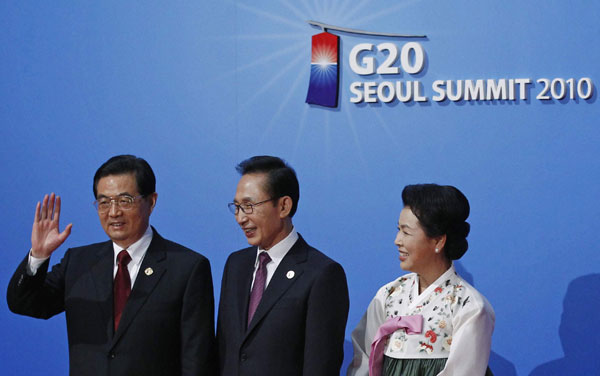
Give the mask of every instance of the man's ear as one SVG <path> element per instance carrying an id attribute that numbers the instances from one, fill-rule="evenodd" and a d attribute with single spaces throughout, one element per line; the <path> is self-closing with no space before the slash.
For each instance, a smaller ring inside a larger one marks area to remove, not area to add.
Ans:
<path id="1" fill-rule="evenodd" d="M 153 193 L 147 196 L 148 201 L 149 199 L 150 205 L 150 212 L 151 214 L 156 204 L 158 195 L 156 192 Z"/>
<path id="2" fill-rule="evenodd" d="M 278 205 L 280 218 L 290 217 L 289 216 L 290 212 L 291 212 L 293 204 L 293 201 L 290 196 L 284 196 L 280 198 L 279 197 Z"/>

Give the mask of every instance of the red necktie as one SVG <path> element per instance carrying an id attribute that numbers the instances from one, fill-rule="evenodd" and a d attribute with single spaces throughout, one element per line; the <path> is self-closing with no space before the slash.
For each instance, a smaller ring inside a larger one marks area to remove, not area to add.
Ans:
<path id="1" fill-rule="evenodd" d="M 117 259 L 118 267 L 113 286 L 114 310 L 114 330 L 117 330 L 121 317 L 124 308 L 131 291 L 131 282 L 129 272 L 127 266 L 131 259 L 130 254 L 125 250 L 123 250 L 118 254 Z"/>
<path id="2" fill-rule="evenodd" d="M 249 305 L 248 312 L 248 325 L 249 325 L 262 297 L 265 288 L 267 273 L 266 266 L 271 260 L 271 259 L 267 252 L 261 252 L 259 255 L 259 265 L 258 269 L 256 273 L 254 283 L 251 292 Z"/>

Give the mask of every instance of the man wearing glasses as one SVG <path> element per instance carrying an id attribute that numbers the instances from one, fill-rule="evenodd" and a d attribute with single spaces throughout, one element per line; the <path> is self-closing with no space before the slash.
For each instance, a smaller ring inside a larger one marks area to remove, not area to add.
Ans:
<path id="1" fill-rule="evenodd" d="M 214 336 L 214 306 L 210 265 L 206 258 L 180 245 L 163 238 L 148 223 L 157 200 L 154 172 L 146 161 L 131 155 L 120 155 L 109 159 L 95 172 L 93 188 L 100 223 L 111 241 L 68 249 L 62 260 L 48 272 L 49 257 L 70 235 L 72 224 L 67 225 L 63 231 L 59 231 L 61 199 L 53 194 L 45 196 L 41 204 L 37 203 L 31 239 L 31 249 L 11 279 L 8 289 L 7 298 L 10 309 L 16 313 L 45 319 L 65 311 L 69 343 L 70 375 L 216 375 Z"/>
<path id="2" fill-rule="evenodd" d="M 228 206 L 252 247 L 235 252 L 229 256 L 223 274 L 217 328 L 221 376 L 251 375 L 272 376 L 338 376 L 343 358 L 343 344 L 349 304 L 346 278 L 342 267 L 324 254 L 308 245 L 296 231 L 292 222 L 299 200 L 299 186 L 294 170 L 278 157 L 256 156 L 242 162 L 236 167 L 241 176 L 233 202 Z"/>

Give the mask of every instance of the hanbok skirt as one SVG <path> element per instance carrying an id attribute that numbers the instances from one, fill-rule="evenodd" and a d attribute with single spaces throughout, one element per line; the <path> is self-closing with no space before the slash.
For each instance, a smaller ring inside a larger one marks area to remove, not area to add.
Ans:
<path id="1" fill-rule="evenodd" d="M 398 359 L 384 356 L 382 371 L 382 376 L 436 376 L 444 369 L 447 359 L 448 358 L 436 358 L 414 359 Z M 489 367 L 486 371 L 485 376 L 494 376 Z"/>

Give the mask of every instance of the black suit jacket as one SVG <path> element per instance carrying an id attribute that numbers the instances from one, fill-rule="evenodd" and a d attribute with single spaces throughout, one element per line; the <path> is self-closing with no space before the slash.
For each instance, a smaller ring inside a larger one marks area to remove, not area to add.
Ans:
<path id="1" fill-rule="evenodd" d="M 203 256 L 173 242 L 164 239 L 154 230 L 153 238 L 141 265 L 125 308 L 117 331 L 113 332 L 113 246 L 111 241 L 66 250 L 63 260 L 48 272 L 48 260 L 39 269 L 34 277 L 27 274 L 27 256 L 21 263 L 9 283 L 7 297 L 9 308 L 15 313 L 47 319 L 65 310 L 68 334 L 70 367 L 70 375 L 121 375 L 125 376 L 148 375 L 213 375 L 216 370 L 214 338 L 214 307 L 212 281 L 209 261 Z"/>
<path id="2" fill-rule="evenodd" d="M 257 249 L 253 246 L 231 254 L 227 261 L 223 275 L 217 327 L 217 336 L 221 374 L 225 376 L 292 376 L 296 375 L 313 376 L 338 376 L 343 359 L 343 346 L 349 303 L 345 273 L 340 265 L 309 245 L 300 237 L 280 263 L 266 289 L 249 327 L 246 326 L 249 297 Z"/>

